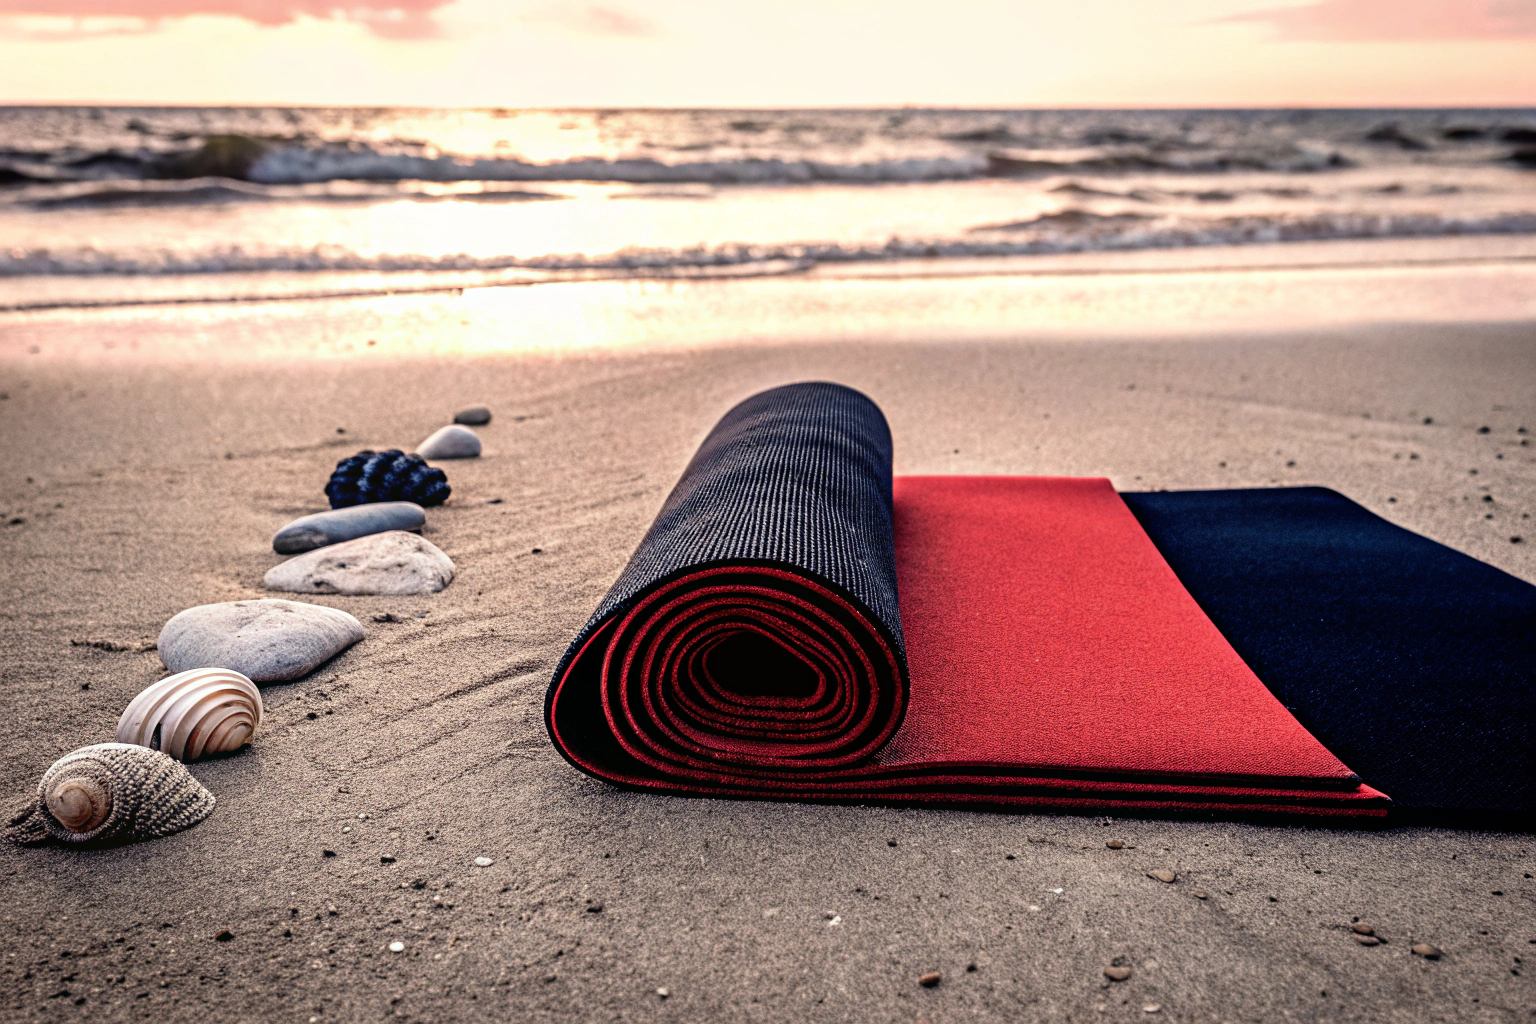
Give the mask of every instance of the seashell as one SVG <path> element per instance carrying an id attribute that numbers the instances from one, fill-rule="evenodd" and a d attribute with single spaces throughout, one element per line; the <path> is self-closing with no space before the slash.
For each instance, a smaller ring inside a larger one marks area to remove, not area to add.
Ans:
<path id="1" fill-rule="evenodd" d="M 410 501 L 422 506 L 441 505 L 452 493 L 445 474 L 441 469 L 430 467 L 419 455 L 407 455 L 396 448 L 383 452 L 363 451 L 338 463 L 324 490 L 333 509 L 375 502 Z"/>
<path id="2" fill-rule="evenodd" d="M 192 761 L 208 755 L 231 752 L 247 744 L 257 728 L 264 710 L 257 686 L 241 673 L 225 668 L 198 668 L 168 676 L 145 689 L 127 706 L 118 723 L 114 738 L 120 743 L 135 744 L 163 752 L 178 761 Z"/>
<path id="3" fill-rule="evenodd" d="M 217 799 L 179 763 L 160 751 L 133 744 L 105 743 L 80 748 L 59 759 L 45 772 L 39 784 L 35 803 L 10 820 L 8 834 L 15 841 L 30 845 L 53 840 L 70 844 L 105 844 L 165 836 L 186 829 L 208 817 Z"/>

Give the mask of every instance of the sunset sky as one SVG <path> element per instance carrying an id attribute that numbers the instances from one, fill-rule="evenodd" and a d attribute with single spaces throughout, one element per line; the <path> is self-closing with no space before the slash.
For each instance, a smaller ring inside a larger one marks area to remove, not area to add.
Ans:
<path id="1" fill-rule="evenodd" d="M 783 0 L 754 4 L 701 0 L 608 0 L 593 4 L 524 0 L 0 0 L 0 102 L 365 105 L 833 107 L 837 106 L 1383 106 L 1536 105 L 1536 0 L 928 0 Z"/>

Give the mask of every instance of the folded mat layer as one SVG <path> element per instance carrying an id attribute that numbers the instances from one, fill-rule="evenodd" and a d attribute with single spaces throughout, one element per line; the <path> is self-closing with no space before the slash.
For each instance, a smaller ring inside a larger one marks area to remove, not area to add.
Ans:
<path id="1" fill-rule="evenodd" d="M 1122 496 L 1177 575 L 1235 649 L 1300 722 L 1371 784 L 1392 794 L 1395 817 L 1450 821 L 1462 817 L 1492 819 L 1488 823 L 1522 825 L 1536 809 L 1536 588 L 1491 566 L 1392 524 L 1330 489 L 1312 487 L 1126 494 Z"/>
<path id="2" fill-rule="evenodd" d="M 876 405 L 855 391 L 832 384 L 801 384 L 758 394 L 731 411 L 706 439 L 630 562 L 558 666 L 545 707 L 554 745 L 578 768 L 613 783 L 678 794 L 1158 813 L 1284 814 L 1343 819 L 1381 817 L 1388 802 L 1307 732 L 1250 671 L 1184 588 L 1107 481 L 1042 478 L 905 478 L 892 482 L 890 433 Z"/>

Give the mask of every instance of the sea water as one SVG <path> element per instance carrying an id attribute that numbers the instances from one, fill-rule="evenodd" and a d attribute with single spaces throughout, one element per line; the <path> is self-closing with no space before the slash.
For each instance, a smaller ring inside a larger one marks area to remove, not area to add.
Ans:
<path id="1" fill-rule="evenodd" d="M 0 309 L 403 291 L 590 277 L 755 276 L 919 260 L 942 261 L 1329 240 L 1536 234 L 1536 110 L 990 111 L 922 110 L 792 111 L 508 110 L 0 107 Z"/>

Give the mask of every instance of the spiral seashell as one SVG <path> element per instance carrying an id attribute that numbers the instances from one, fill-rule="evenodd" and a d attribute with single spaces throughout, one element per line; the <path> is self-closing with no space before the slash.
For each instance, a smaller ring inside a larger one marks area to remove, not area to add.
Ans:
<path id="1" fill-rule="evenodd" d="M 8 836 L 19 843 L 34 844 L 52 839 L 66 844 L 104 844 L 165 836 L 197 824 L 210 814 L 217 799 L 178 762 L 163 753 L 134 744 L 104 743 L 78 749 L 59 759 L 45 772 L 39 784 L 35 803 L 9 822 Z"/>
<path id="2" fill-rule="evenodd" d="M 125 709 L 116 728 L 115 739 L 121 743 L 135 744 L 158 750 L 179 761 L 192 761 L 208 755 L 235 751 L 250 741 L 264 712 L 259 691 L 252 681 L 237 671 L 220 668 L 198 668 L 168 676 L 143 690 Z"/>
<path id="3" fill-rule="evenodd" d="M 374 502 L 397 501 L 410 501 L 422 506 L 441 505 L 451 493 L 445 473 L 440 469 L 430 467 L 419 455 L 407 455 L 396 448 L 382 452 L 363 451 L 338 463 L 324 490 L 333 509 Z"/>

